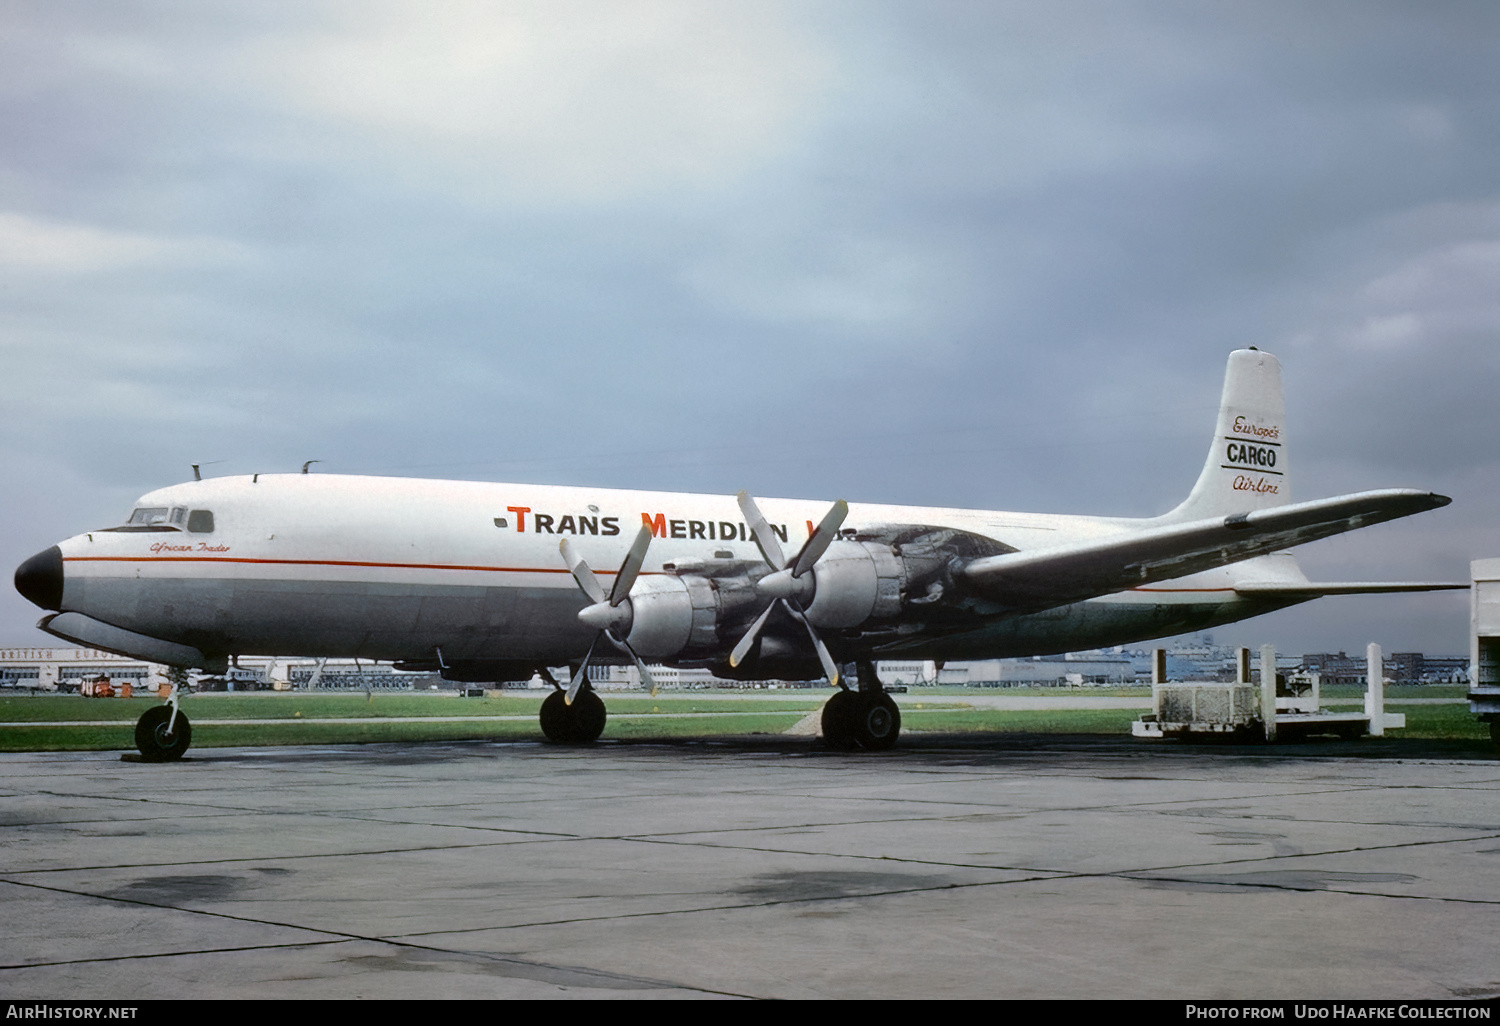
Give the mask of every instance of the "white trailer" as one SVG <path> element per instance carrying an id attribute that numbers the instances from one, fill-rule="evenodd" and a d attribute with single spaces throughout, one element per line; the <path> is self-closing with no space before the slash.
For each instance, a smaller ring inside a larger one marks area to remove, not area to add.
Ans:
<path id="1" fill-rule="evenodd" d="M 1469 708 L 1482 720 L 1488 722 L 1492 741 L 1500 746 L 1500 557 L 1471 561 L 1471 631 Z"/>
<path id="2" fill-rule="evenodd" d="M 1153 670 L 1154 715 L 1144 716 L 1132 725 L 1133 736 L 1147 738 L 1211 739 L 1273 742 L 1327 734 L 1353 740 L 1368 734 L 1381 737 L 1387 729 L 1405 727 L 1405 714 L 1385 714 L 1383 698 L 1383 662 L 1379 645 L 1371 644 L 1367 650 L 1367 686 L 1364 712 L 1331 712 L 1321 708 L 1317 674 L 1304 684 L 1278 687 L 1275 653 L 1270 645 L 1261 648 L 1258 684 L 1251 682 L 1249 649 L 1240 649 L 1236 683 L 1199 682 L 1169 683 L 1164 680 L 1164 652 L 1158 648 Z"/>

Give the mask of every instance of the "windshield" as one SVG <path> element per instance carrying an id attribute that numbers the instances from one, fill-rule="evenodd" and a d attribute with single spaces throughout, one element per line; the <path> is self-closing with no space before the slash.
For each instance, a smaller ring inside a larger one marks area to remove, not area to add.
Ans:
<path id="1" fill-rule="evenodd" d="M 169 523 L 169 518 L 172 510 L 167 507 L 146 507 L 134 509 L 126 524 L 132 526 L 150 526 L 165 525 Z"/>
<path id="2" fill-rule="evenodd" d="M 212 533 L 215 529 L 213 512 L 206 510 L 190 510 L 185 507 L 139 507 L 134 509 L 124 525 L 103 530 L 115 532 L 155 532 L 186 531 L 194 533 Z"/>

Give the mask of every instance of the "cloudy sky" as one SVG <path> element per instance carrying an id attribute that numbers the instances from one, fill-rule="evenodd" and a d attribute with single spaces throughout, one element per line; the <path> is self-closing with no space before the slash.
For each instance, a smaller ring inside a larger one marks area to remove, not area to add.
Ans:
<path id="1" fill-rule="evenodd" d="M 1452 507 L 1299 550 L 1314 579 L 1466 579 L 1469 559 L 1500 555 L 1500 416 L 1500 5 L 1481 2 L 948 2 L 375 2 L 0 2 L 0 461 L 7 487 L 0 519 L 0 561 L 10 567 L 65 536 L 121 520 L 138 494 L 191 475 L 290 471 L 314 457 L 327 472 L 561 483 L 1132 516 L 1162 513 L 1185 495 L 1204 460 L 1228 351 L 1253 344 L 1280 356 L 1286 378 L 1294 496 L 1304 499 L 1393 485 L 1451 494 Z M 1331 599 L 1218 631 L 1219 640 L 1304 649 L 1467 651 L 1467 595 Z M 7 587 L 0 596 L 0 643 L 45 644 L 36 609 Z"/>

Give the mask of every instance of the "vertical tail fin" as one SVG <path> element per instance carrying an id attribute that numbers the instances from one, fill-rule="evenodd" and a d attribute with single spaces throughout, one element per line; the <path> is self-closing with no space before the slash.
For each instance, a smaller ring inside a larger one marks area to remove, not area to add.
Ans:
<path id="1" fill-rule="evenodd" d="M 1270 354 L 1249 348 L 1230 353 L 1215 434 L 1203 470 L 1185 502 L 1160 519 L 1167 521 L 1184 521 L 1235 514 L 1287 504 L 1291 501 L 1287 473 L 1284 403 L 1279 360 Z"/>

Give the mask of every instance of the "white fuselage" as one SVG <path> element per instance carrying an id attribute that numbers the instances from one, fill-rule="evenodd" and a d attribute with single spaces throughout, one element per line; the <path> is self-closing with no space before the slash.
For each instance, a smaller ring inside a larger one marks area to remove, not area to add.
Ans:
<path id="1" fill-rule="evenodd" d="M 644 522 L 654 529 L 641 579 L 698 566 L 741 568 L 752 581 L 740 607 L 730 601 L 732 574 L 713 579 L 721 609 L 720 643 L 663 660 L 717 665 L 756 611 L 752 580 L 768 570 L 734 497 L 585 488 L 303 474 L 221 478 L 186 483 L 148 493 L 137 506 L 210 512 L 213 516 L 172 526 L 94 531 L 60 542 L 65 575 L 60 607 L 118 627 L 218 655 L 261 654 L 359 657 L 417 662 L 497 661 L 553 667 L 581 658 L 596 634 L 576 618 L 587 602 L 558 549 L 567 537 L 607 586 Z M 840 658 L 962 659 L 1038 654 L 1126 643 L 1236 620 L 1290 604 L 1289 598 L 1245 599 L 1234 592 L 1235 580 L 1274 573 L 1291 557 L 1276 556 L 1033 613 L 1008 610 L 978 598 L 909 605 L 874 631 L 847 631 L 829 642 Z M 1119 519 L 852 503 L 843 530 L 851 534 L 884 525 L 920 525 L 962 533 L 973 544 L 995 543 L 999 551 L 1035 549 L 1129 533 L 1143 522 Z M 764 498 L 757 501 L 790 556 L 796 552 L 828 509 L 828 502 Z"/>

